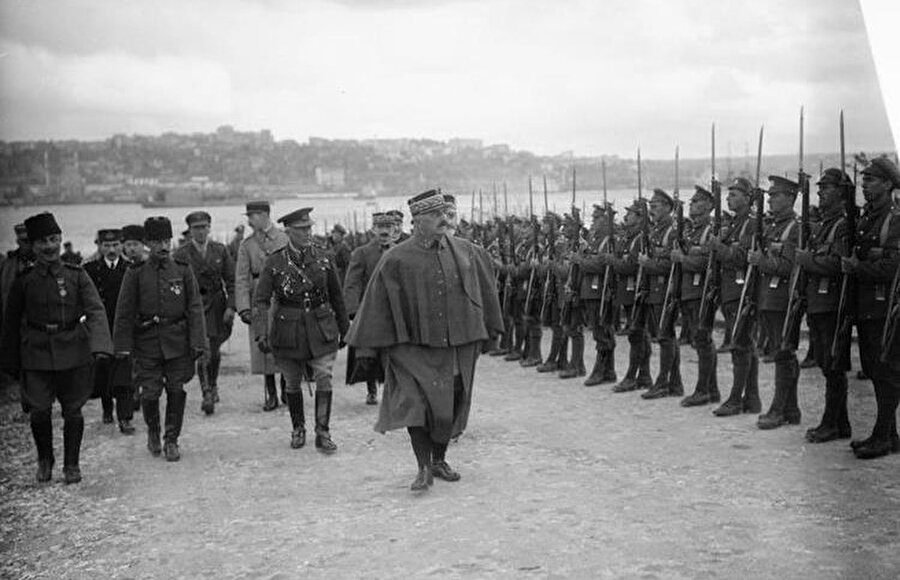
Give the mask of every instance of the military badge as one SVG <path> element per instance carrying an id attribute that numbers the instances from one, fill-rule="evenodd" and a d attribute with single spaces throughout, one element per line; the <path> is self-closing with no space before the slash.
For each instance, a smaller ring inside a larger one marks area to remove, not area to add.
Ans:
<path id="1" fill-rule="evenodd" d="M 175 280 L 169 280 L 169 289 L 171 293 L 177 296 L 181 295 L 183 291 L 183 281 L 179 279 Z"/>

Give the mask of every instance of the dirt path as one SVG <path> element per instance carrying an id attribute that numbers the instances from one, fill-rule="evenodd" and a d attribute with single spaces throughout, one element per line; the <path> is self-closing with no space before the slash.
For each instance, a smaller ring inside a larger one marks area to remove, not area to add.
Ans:
<path id="1" fill-rule="evenodd" d="M 428 493 L 417 497 L 407 489 L 416 470 L 405 432 L 377 435 L 372 429 L 377 408 L 364 405 L 364 388 L 343 386 L 343 352 L 338 360 L 332 431 L 340 449 L 335 456 L 322 456 L 312 447 L 290 450 L 287 409 L 263 414 L 261 381 L 243 374 L 248 362 L 244 334 L 233 337 L 223 364 L 222 401 L 213 417 L 202 416 L 197 382 L 190 384 L 180 463 L 168 463 L 147 454 L 143 422 L 131 438 L 100 422 L 99 402 L 86 406 L 87 429 L 82 461 L 83 484 L 63 486 L 59 466 L 52 485 L 37 488 L 32 481 L 35 462 L 27 422 L 9 423 L 14 407 L 4 406 L 0 517 L 0 576 L 20 578 L 481 578 L 485 577 L 584 578 L 896 578 L 900 569 L 900 455 L 870 462 L 856 461 L 845 441 L 813 446 L 803 441 L 803 431 L 817 422 L 822 406 L 822 381 L 817 370 L 804 370 L 801 385 L 802 425 L 762 433 L 755 426 L 755 415 L 716 420 L 709 407 L 682 409 L 674 398 L 645 402 L 635 393 L 613 395 L 608 386 L 584 388 L 579 380 L 564 381 L 488 357 L 480 360 L 470 430 L 449 450 L 448 459 L 464 476 L 458 484 L 438 481 Z M 851 416 L 858 435 L 869 432 L 875 407 L 870 384 L 851 380 Z M 688 389 L 696 376 L 695 355 L 683 346 L 683 372 Z M 761 368 L 763 402 L 771 400 L 772 365 Z M 719 384 L 730 385 L 729 357 L 720 354 Z M 628 343 L 620 339 L 616 367 L 624 369 Z M 61 456 L 61 427 L 56 423 L 57 450 Z"/>

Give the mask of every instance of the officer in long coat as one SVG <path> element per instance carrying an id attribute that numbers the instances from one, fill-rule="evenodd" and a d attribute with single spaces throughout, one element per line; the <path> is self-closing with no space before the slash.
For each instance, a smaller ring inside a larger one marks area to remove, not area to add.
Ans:
<path id="1" fill-rule="evenodd" d="M 246 204 L 247 221 L 253 230 L 253 234 L 243 239 L 238 249 L 235 278 L 235 303 L 238 314 L 245 324 L 251 324 L 253 317 L 254 291 L 265 262 L 268 257 L 286 246 L 288 240 L 286 234 L 275 226 L 270 219 L 270 204 L 266 201 L 253 201 Z M 278 397 L 275 380 L 277 369 L 273 355 L 261 352 L 257 347 L 250 332 L 250 345 L 251 373 L 264 376 L 265 399 L 263 411 L 271 411 L 278 407 Z"/>
<path id="2" fill-rule="evenodd" d="M 349 323 L 336 268 L 328 256 L 312 244 L 310 208 L 302 208 L 278 219 L 284 224 L 289 240 L 288 245 L 268 258 L 263 266 L 254 297 L 253 337 L 261 351 L 273 353 L 278 367 L 286 378 L 286 395 L 292 423 L 291 447 L 296 449 L 305 446 L 306 437 L 302 382 L 307 365 L 316 384 L 315 407 L 315 447 L 323 453 L 332 453 L 338 450 L 330 435 L 330 419 L 332 407 L 332 370 L 337 351 L 342 345 Z"/>
<path id="3" fill-rule="evenodd" d="M 130 357 L 114 358 L 97 360 L 94 369 L 94 387 L 101 400 L 104 423 L 113 423 L 113 404 L 120 431 L 124 434 L 134 434 L 134 428 L 131 423 L 134 411 L 134 396 L 132 382 Z M 96 241 L 98 252 L 96 259 L 87 261 L 83 267 L 93 281 L 104 304 L 110 332 L 112 334 L 118 298 L 124 276 L 129 264 L 121 255 L 121 231 L 117 229 L 102 229 L 97 232 Z"/>
<path id="4" fill-rule="evenodd" d="M 22 395 L 30 411 L 31 428 L 38 454 L 37 481 L 44 482 L 51 480 L 54 458 L 51 410 L 54 399 L 60 402 L 63 417 L 64 475 L 66 484 L 81 482 L 80 451 L 84 428 L 84 421 L 81 409 L 91 395 L 92 387 L 90 376 L 92 359 L 111 355 L 112 347 L 104 306 L 91 279 L 80 266 L 60 262 L 61 230 L 52 214 L 43 213 L 27 218 L 25 224 L 37 261 L 35 266 L 15 279 L 10 290 L 0 333 L 0 368 L 14 376 L 20 376 Z"/>
<path id="5" fill-rule="evenodd" d="M 374 238 L 368 243 L 355 249 L 351 254 L 343 287 L 343 295 L 349 318 L 353 319 L 358 309 L 370 278 L 382 256 L 393 244 L 397 227 L 395 217 L 383 212 L 372 214 Z M 363 380 L 366 382 L 367 389 L 366 404 L 377 405 L 377 384 L 384 381 L 384 372 L 377 360 L 372 356 L 363 356 L 358 363 L 355 348 L 351 346 L 348 350 L 346 377 L 347 385 Z"/>
<path id="6" fill-rule="evenodd" d="M 132 355 L 134 362 L 134 376 L 141 390 L 142 411 L 148 428 L 148 449 L 155 457 L 163 451 L 168 462 L 180 460 L 178 441 L 182 427 L 186 395 L 183 385 L 193 377 L 195 361 L 209 353 L 202 300 L 194 273 L 190 265 L 180 259 L 171 257 L 172 229 L 170 221 L 164 217 L 151 217 L 144 222 L 145 242 L 150 250 L 149 258 L 140 265 L 129 269 L 124 277 L 117 307 L 114 331 L 115 352 L 119 356 Z M 166 394 L 164 449 L 160 445 L 160 421 L 159 398 L 164 390 Z"/>
<path id="7" fill-rule="evenodd" d="M 440 190 L 430 190 L 409 200 L 408 204 L 415 224 L 413 237 L 388 251 L 378 265 L 348 334 L 348 343 L 358 348 L 378 349 L 386 372 L 385 389 L 375 429 L 379 432 L 407 428 L 419 469 L 411 489 L 418 491 L 428 489 L 435 476 L 451 482 L 461 477 L 444 459 L 450 438 L 465 429 L 472 400 L 475 364 L 485 342 L 496 337 L 504 328 L 492 273 L 480 250 L 470 242 L 447 234 L 448 222 L 444 215 L 445 202 Z"/>
<path id="8" fill-rule="evenodd" d="M 174 252 L 174 258 L 190 265 L 196 277 L 205 315 L 206 329 L 210 350 L 207 364 L 198 364 L 197 371 L 203 393 L 202 410 L 207 414 L 214 413 L 214 404 L 219 401 L 217 382 L 221 360 L 220 346 L 231 334 L 235 311 L 235 267 L 227 248 L 224 244 L 209 239 L 211 217 L 205 210 L 189 213 L 186 219 L 190 234 L 190 241 Z"/>

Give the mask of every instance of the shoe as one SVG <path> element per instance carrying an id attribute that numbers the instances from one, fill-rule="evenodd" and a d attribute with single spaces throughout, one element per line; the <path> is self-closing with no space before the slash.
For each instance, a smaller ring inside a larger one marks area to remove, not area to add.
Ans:
<path id="1" fill-rule="evenodd" d="M 487 353 L 488 355 L 493 357 L 502 356 L 509 354 L 509 349 L 496 348 L 498 349 L 493 349 Z"/>
<path id="2" fill-rule="evenodd" d="M 604 383 L 603 376 L 598 373 L 594 373 L 589 376 L 584 382 L 584 386 L 589 387 L 599 385 Z"/>
<path id="3" fill-rule="evenodd" d="M 851 449 L 855 450 L 864 446 L 869 445 L 872 441 L 874 437 L 871 436 L 867 438 L 862 440 L 854 440 L 850 442 Z M 894 453 L 900 453 L 900 439 L 896 435 L 891 438 L 892 445 L 892 449 Z"/>
<path id="4" fill-rule="evenodd" d="M 201 405 L 201 410 L 207 415 L 211 415 L 214 413 L 215 401 L 212 391 L 208 391 L 202 395 L 203 397 Z"/>
<path id="5" fill-rule="evenodd" d="M 625 378 L 611 390 L 615 393 L 620 393 L 633 391 L 639 389 L 636 380 L 633 378 Z"/>
<path id="6" fill-rule="evenodd" d="M 315 447 L 321 452 L 325 454 L 332 454 L 337 451 L 338 447 L 332 440 L 329 433 L 316 434 L 315 443 Z"/>
<path id="7" fill-rule="evenodd" d="M 587 373 L 583 370 L 576 367 L 570 367 L 561 371 L 558 375 L 560 379 L 567 379 L 571 378 L 582 377 Z"/>
<path id="8" fill-rule="evenodd" d="M 541 358 L 528 358 L 520 361 L 520 365 L 524 368 L 535 367 L 541 364 Z"/>
<path id="9" fill-rule="evenodd" d="M 426 491 L 433 483 L 433 476 L 430 469 L 426 466 L 424 466 L 419 469 L 417 476 L 409 488 L 413 491 Z"/>
<path id="10" fill-rule="evenodd" d="M 683 407 L 689 407 L 700 406 L 708 404 L 712 402 L 709 394 L 696 392 L 691 395 L 681 400 L 680 405 Z"/>
<path id="11" fill-rule="evenodd" d="M 559 367 L 558 366 L 557 361 L 549 360 L 544 363 L 537 366 L 536 370 L 540 373 L 544 373 L 557 371 Z"/>
<path id="12" fill-rule="evenodd" d="M 806 440 L 811 443 L 821 443 L 841 439 L 847 439 L 851 436 L 850 432 L 846 432 L 834 427 L 820 426 L 819 428 L 811 429 L 806 432 Z"/>
<path id="13" fill-rule="evenodd" d="M 894 444 L 891 439 L 872 439 L 868 444 L 860 446 L 854 449 L 855 456 L 859 459 L 873 459 L 897 452 Z"/>
<path id="14" fill-rule="evenodd" d="M 658 385 L 653 387 L 648 391 L 641 394 L 641 398 L 648 400 L 663 398 L 669 396 L 669 388 L 665 385 Z"/>
<path id="15" fill-rule="evenodd" d="M 106 424 L 110 424 L 114 423 L 113 415 L 111 410 L 109 411 L 103 411 L 102 423 Z"/>
<path id="16" fill-rule="evenodd" d="M 130 420 L 125 419 L 119 421 L 119 429 L 121 433 L 128 435 L 135 434 L 135 427 L 132 425 Z"/>
<path id="17" fill-rule="evenodd" d="M 522 359 L 522 353 L 518 351 L 513 350 L 504 356 L 504 361 L 516 361 Z"/>
<path id="18" fill-rule="evenodd" d="M 304 427 L 299 427 L 292 430 L 290 447 L 293 449 L 298 449 L 304 447 L 306 442 L 306 431 Z"/>
<path id="19" fill-rule="evenodd" d="M 762 430 L 768 430 L 777 428 L 790 423 L 788 419 L 783 413 L 774 413 L 772 414 L 765 414 L 760 416 L 757 422 L 758 428 Z"/>
<path id="20" fill-rule="evenodd" d="M 148 431 L 148 439 L 147 446 L 152 456 L 157 457 L 162 454 L 162 446 L 160 440 L 160 433 L 157 429 L 157 431 Z"/>
<path id="21" fill-rule="evenodd" d="M 73 484 L 78 483 L 82 481 L 82 477 L 81 472 L 79 466 L 64 466 L 63 470 L 64 474 L 64 480 L 66 484 Z"/>
<path id="22" fill-rule="evenodd" d="M 740 403 L 736 403 L 731 401 L 727 401 L 713 411 L 713 414 L 718 417 L 726 417 L 731 416 L 738 415 L 742 413 L 742 408 Z"/>
<path id="23" fill-rule="evenodd" d="M 373 393 L 367 393 L 366 400 L 367 401 L 365 401 L 367 405 L 377 405 L 378 401 L 377 396 Z"/>
<path id="24" fill-rule="evenodd" d="M 446 461 L 440 461 L 432 464 L 431 471 L 434 477 L 450 482 L 454 482 L 460 480 L 461 478 L 460 474 L 451 468 Z"/>
<path id="25" fill-rule="evenodd" d="M 177 442 L 173 441 L 166 441 L 164 448 L 164 453 L 166 461 L 173 462 L 179 461 L 181 457 Z"/>
<path id="26" fill-rule="evenodd" d="M 744 400 L 742 403 L 742 412 L 750 414 L 757 414 L 761 413 L 762 406 L 761 401 L 757 400 Z"/>
<path id="27" fill-rule="evenodd" d="M 53 459 L 39 459 L 36 475 L 36 481 L 40 483 L 51 482 L 54 463 Z"/>

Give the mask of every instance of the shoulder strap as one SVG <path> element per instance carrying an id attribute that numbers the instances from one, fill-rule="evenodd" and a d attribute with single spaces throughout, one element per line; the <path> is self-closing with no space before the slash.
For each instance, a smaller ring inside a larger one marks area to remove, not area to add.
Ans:
<path id="1" fill-rule="evenodd" d="M 889 211 L 886 216 L 882 224 L 879 238 L 880 246 L 883 247 L 887 244 L 891 220 L 893 216 L 893 212 Z"/>
<path id="2" fill-rule="evenodd" d="M 788 239 L 793 228 L 797 223 L 795 220 L 791 220 L 783 231 L 780 237 L 781 243 L 785 243 Z"/>
<path id="3" fill-rule="evenodd" d="M 845 219 L 843 216 L 834 222 L 826 237 L 826 244 L 833 244 L 836 236 L 837 230 L 840 225 L 844 223 Z"/>

